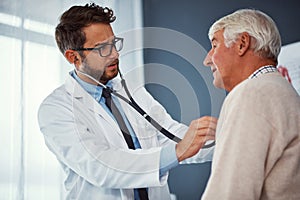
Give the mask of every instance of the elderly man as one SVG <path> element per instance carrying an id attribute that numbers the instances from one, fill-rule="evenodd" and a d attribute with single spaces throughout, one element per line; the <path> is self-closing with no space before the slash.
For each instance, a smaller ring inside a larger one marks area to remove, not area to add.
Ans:
<path id="1" fill-rule="evenodd" d="M 217 128 L 215 153 L 213 158 L 211 175 L 206 190 L 202 196 L 202 200 L 259 200 L 277 199 L 286 200 L 300 200 L 300 98 L 292 86 L 276 69 L 277 59 L 281 46 L 280 34 L 273 20 L 268 16 L 260 11 L 248 9 L 242 9 L 220 19 L 213 24 L 209 31 L 209 36 L 212 46 L 203 63 L 210 67 L 213 73 L 215 86 L 224 89 L 229 92 L 222 107 Z"/>

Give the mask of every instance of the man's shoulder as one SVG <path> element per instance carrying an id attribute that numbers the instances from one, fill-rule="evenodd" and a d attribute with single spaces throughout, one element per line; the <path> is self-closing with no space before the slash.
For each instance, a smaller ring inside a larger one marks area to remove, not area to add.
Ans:
<path id="1" fill-rule="evenodd" d="M 267 74 L 264 74 L 256 78 L 248 79 L 244 81 L 238 85 L 227 95 L 226 100 L 230 104 L 234 103 L 235 105 L 246 104 L 253 109 L 259 109 L 257 110 L 263 109 L 267 107 L 273 108 L 279 106 L 277 105 L 282 105 L 282 107 L 288 107 L 288 105 L 299 105 L 299 96 L 291 84 L 278 73 L 271 73 Z"/>
<path id="2" fill-rule="evenodd" d="M 270 73 L 268 74 L 263 74 L 256 78 L 248 79 L 245 80 L 236 86 L 232 91 L 233 91 L 237 93 L 241 92 L 245 92 L 255 94 L 261 94 L 273 92 L 277 93 L 293 89 L 291 84 L 287 81 L 278 73 Z"/>

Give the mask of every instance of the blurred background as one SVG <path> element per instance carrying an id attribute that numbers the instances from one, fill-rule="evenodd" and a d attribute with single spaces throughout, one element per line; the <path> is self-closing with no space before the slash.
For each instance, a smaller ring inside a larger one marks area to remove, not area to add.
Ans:
<path id="1" fill-rule="evenodd" d="M 213 87 L 210 69 L 203 66 L 202 62 L 206 53 L 210 48 L 210 43 L 207 36 L 208 29 L 215 20 L 240 8 L 254 8 L 262 10 L 272 17 L 278 26 L 284 46 L 300 40 L 299 11 L 300 6 L 298 0 L 264 0 L 223 1 L 219 0 L 204 1 L 194 0 L 183 1 L 177 0 L 108 0 L 98 1 L 94 3 L 113 8 L 118 19 L 112 24 L 115 34 L 125 37 L 125 47 L 121 54 L 121 70 L 128 81 L 139 86 L 145 85 L 147 89 L 156 99 L 162 103 L 175 120 L 188 124 L 193 119 L 206 115 L 218 116 L 219 110 L 227 93 Z M 53 90 L 64 82 L 65 78 L 72 67 L 64 58 L 57 49 L 54 38 L 55 27 L 61 14 L 70 7 L 77 4 L 83 5 L 92 1 L 72 0 L 55 0 L 49 1 L 27 0 L 0 0 L 0 43 L 1 47 L 0 90 L 2 98 L 0 106 L 1 110 L 0 121 L 0 199 L 6 200 L 13 199 L 48 200 L 63 199 L 63 174 L 55 157 L 46 147 L 37 123 L 37 109 L 44 98 Z M 171 192 L 176 195 L 177 199 L 200 199 L 210 173 L 210 163 L 179 166 L 170 172 L 169 183 Z"/>

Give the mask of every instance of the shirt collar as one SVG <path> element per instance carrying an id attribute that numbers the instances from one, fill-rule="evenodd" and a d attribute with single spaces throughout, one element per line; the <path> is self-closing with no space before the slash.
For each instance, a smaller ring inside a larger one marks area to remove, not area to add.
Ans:
<path id="1" fill-rule="evenodd" d="M 278 71 L 276 67 L 271 65 L 265 65 L 267 66 L 263 66 L 258 69 L 253 73 L 249 76 L 249 79 L 256 78 L 261 75 L 264 74 L 272 72 L 276 72 Z"/>
<path id="2" fill-rule="evenodd" d="M 79 78 L 75 71 L 75 70 L 71 72 L 71 76 L 88 92 L 92 97 L 98 101 L 99 101 L 100 98 L 102 94 L 103 88 L 102 86 L 94 85 L 86 82 Z M 105 85 L 112 88 L 112 83 L 111 81 L 107 81 L 109 82 Z"/>

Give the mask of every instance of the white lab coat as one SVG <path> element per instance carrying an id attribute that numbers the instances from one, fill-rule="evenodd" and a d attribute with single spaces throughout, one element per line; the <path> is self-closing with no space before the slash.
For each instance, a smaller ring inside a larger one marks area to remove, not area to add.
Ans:
<path id="1" fill-rule="evenodd" d="M 41 105 L 39 110 L 38 117 L 40 129 L 44 136 L 46 145 L 56 156 L 66 173 L 66 178 L 64 183 L 66 191 L 66 199 L 87 199 L 91 200 L 96 199 L 114 200 L 121 199 L 133 199 L 133 188 L 148 187 L 149 199 L 170 199 L 170 195 L 167 183 L 167 174 L 159 178 L 159 167 L 161 146 L 166 144 L 173 143 L 154 129 L 150 124 L 128 105 L 120 99 L 121 105 L 137 136 L 142 148 L 141 150 L 129 150 L 120 130 L 117 124 L 95 99 L 80 86 L 72 76 L 68 76 L 65 84 L 58 88 L 45 99 Z M 142 87 L 131 92 L 133 97 L 141 107 L 158 121 L 165 128 L 177 135 L 182 137 L 187 130 L 186 126 L 175 121 L 170 117 L 162 106 Z M 206 150 L 190 162 L 202 162 L 211 160 L 211 150 Z M 118 78 L 113 79 L 113 88 L 122 88 Z M 127 95 L 122 89 L 118 92 L 125 96 Z"/>

